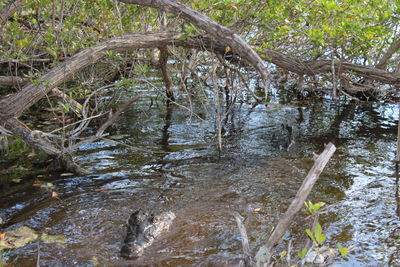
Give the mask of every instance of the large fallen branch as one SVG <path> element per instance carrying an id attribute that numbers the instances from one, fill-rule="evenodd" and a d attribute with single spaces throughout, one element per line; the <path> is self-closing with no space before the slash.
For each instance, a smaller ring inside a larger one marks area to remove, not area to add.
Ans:
<path id="1" fill-rule="evenodd" d="M 182 4 L 175 0 L 118 0 L 125 3 L 134 4 L 160 9 L 165 12 L 174 14 L 186 20 L 204 31 L 212 37 L 226 45 L 231 47 L 235 52 L 239 54 L 251 64 L 258 72 L 266 84 L 268 84 L 269 78 L 268 72 L 263 61 L 257 53 L 238 35 L 230 29 L 215 22 L 205 15 Z"/>
<path id="2" fill-rule="evenodd" d="M 293 72 L 300 75 L 307 75 L 314 76 L 318 74 L 329 73 L 332 71 L 332 60 L 324 60 L 302 61 L 295 59 L 278 52 L 271 49 L 266 49 L 262 57 L 266 60 L 285 70 Z M 364 78 L 378 81 L 384 84 L 390 84 L 400 86 L 400 72 L 389 72 L 384 69 L 359 65 L 347 62 L 340 62 L 338 59 L 333 62 L 335 69 L 339 70 L 340 69 L 344 72 L 353 72 Z M 211 51 L 220 54 L 224 54 L 226 46 L 221 43 L 202 36 L 194 37 L 185 40 L 181 40 L 176 43 L 176 45 Z M 386 64 L 388 56 L 394 53 L 394 49 L 400 49 L 396 42 L 389 50 L 387 56 L 382 61 L 382 65 Z M 236 56 L 242 56 L 238 53 L 235 53 Z"/>
<path id="3" fill-rule="evenodd" d="M 179 33 L 167 32 L 160 32 L 156 33 L 132 34 L 114 38 L 93 46 L 78 53 L 58 66 L 52 69 L 40 78 L 36 84 L 31 83 L 25 86 L 18 92 L 5 99 L 0 101 L 0 124 L 4 124 L 8 119 L 22 115 L 25 111 L 51 91 L 55 87 L 71 78 L 75 73 L 88 66 L 96 62 L 105 56 L 105 52 L 110 50 L 119 51 L 124 51 L 145 48 L 159 47 L 171 44 L 183 35 Z"/>
<path id="4" fill-rule="evenodd" d="M 337 148 L 330 142 L 325 148 L 323 152 L 319 155 L 310 171 L 309 172 L 303 182 L 295 197 L 292 201 L 286 212 L 278 223 L 268 240 L 266 244 L 259 249 L 256 255 L 256 266 L 262 267 L 267 266 L 270 260 L 274 246 L 278 244 L 282 237 L 289 227 L 295 215 L 303 206 L 303 205 L 306 200 L 319 176 L 326 165 Z"/>
<path id="5" fill-rule="evenodd" d="M 4 25 L 7 20 L 23 5 L 25 4 L 26 0 L 15 0 L 17 1 L 13 1 L 6 5 L 0 12 L 0 25 Z"/>
<path id="6" fill-rule="evenodd" d="M 71 98 L 63 92 L 61 91 L 57 88 L 53 88 L 51 91 L 52 95 L 60 101 L 64 103 L 65 103 L 69 104 L 71 108 L 74 112 L 78 114 L 81 112 L 82 108 L 80 104 L 75 100 Z M 25 85 L 29 83 L 29 79 L 16 76 L 0 76 L 0 86 L 11 87 L 19 89 Z"/>

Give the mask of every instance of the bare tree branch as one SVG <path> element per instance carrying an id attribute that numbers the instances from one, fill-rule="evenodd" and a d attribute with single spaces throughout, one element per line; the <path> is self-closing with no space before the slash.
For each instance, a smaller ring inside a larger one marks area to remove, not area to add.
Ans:
<path id="1" fill-rule="evenodd" d="M 4 7 L 0 12 L 0 25 L 4 25 L 7 20 L 24 4 L 25 4 L 26 0 L 18 0 L 11 2 Z"/>
<path id="2" fill-rule="evenodd" d="M 251 64 L 252 64 L 257 71 L 261 76 L 265 83 L 269 83 L 269 75 L 263 61 L 257 53 L 238 35 L 230 29 L 215 22 L 205 15 L 182 4 L 175 0 L 118 0 L 125 3 L 134 4 L 160 9 L 165 12 L 174 14 L 181 17 L 204 31 L 217 40 L 232 48 L 235 52 L 239 54 Z"/>
<path id="3" fill-rule="evenodd" d="M 272 253 L 272 249 L 280 240 L 290 225 L 294 216 L 302 207 L 305 201 L 306 200 L 319 176 L 326 165 L 337 148 L 330 142 L 325 148 L 323 152 L 319 155 L 311 169 L 304 180 L 295 197 L 292 201 L 290 205 L 285 213 L 275 228 L 268 240 L 266 244 L 259 249 L 256 256 L 257 266 L 267 266 L 270 260 Z"/>
<path id="4" fill-rule="evenodd" d="M 14 117 L 18 117 L 25 111 L 42 98 L 54 88 L 58 85 L 67 80 L 76 72 L 106 56 L 104 52 L 109 50 L 122 51 L 144 48 L 157 47 L 170 44 L 179 39 L 182 34 L 169 32 L 161 32 L 157 33 L 133 34 L 114 38 L 98 44 L 90 48 L 83 50 L 42 76 L 36 84 L 28 84 L 22 88 L 23 89 L 4 100 L 0 101 L 0 123 L 5 121 L 10 118 Z"/>

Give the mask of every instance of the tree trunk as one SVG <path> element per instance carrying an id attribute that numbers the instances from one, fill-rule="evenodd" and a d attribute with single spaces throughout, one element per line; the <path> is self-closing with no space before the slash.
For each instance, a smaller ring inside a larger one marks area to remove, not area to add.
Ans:
<path id="1" fill-rule="evenodd" d="M 174 14 L 181 17 L 192 24 L 201 29 L 214 38 L 227 46 L 230 46 L 235 52 L 239 54 L 251 64 L 257 71 L 267 85 L 269 81 L 269 75 L 263 61 L 260 57 L 240 36 L 236 34 L 230 29 L 215 22 L 205 15 L 182 4 L 175 0 L 118 0 L 125 3 L 134 4 L 160 9 L 165 12 Z"/>
<path id="2" fill-rule="evenodd" d="M 134 50 L 140 48 L 147 48 L 164 46 L 170 44 L 178 40 L 182 34 L 169 32 L 160 32 L 156 33 L 132 34 L 114 38 L 93 46 L 78 53 L 51 70 L 40 78 L 38 82 L 34 84 L 30 83 L 25 86 L 18 92 L 0 101 L 0 124 L 4 124 L 9 119 L 15 117 L 17 118 L 33 105 L 47 94 L 54 88 L 60 84 L 66 81 L 76 72 L 96 62 L 104 56 L 104 52 L 109 50 L 120 51 Z"/>
<path id="3" fill-rule="evenodd" d="M 25 4 L 26 0 L 18 0 L 11 2 L 4 7 L 0 12 L 0 25 L 4 25 L 7 20 L 23 5 Z"/>

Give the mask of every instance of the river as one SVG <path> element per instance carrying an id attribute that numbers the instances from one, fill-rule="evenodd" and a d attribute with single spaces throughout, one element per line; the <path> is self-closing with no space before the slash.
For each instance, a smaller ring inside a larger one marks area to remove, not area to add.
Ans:
<path id="1" fill-rule="evenodd" d="M 309 102 L 264 105 L 236 104 L 228 117 L 224 119 L 222 136 L 223 148 L 220 154 L 216 148 L 214 120 L 201 120 L 209 115 L 202 108 L 193 108 L 200 118 L 179 107 L 166 108 L 162 103 L 144 97 L 132 106 L 111 129 L 107 139 L 81 147 L 75 158 L 77 162 L 90 171 L 90 175 L 78 176 L 51 172 L 38 177 L 33 175 L 17 188 L 11 181 L 1 186 L 0 215 L 3 220 L 2 231 L 13 229 L 23 225 L 29 226 L 37 231 L 67 236 L 64 246 L 34 242 L 22 248 L 4 252 L 4 259 L 16 266 L 35 266 L 39 253 L 41 266 L 236 266 L 241 258 L 242 250 L 239 231 L 231 212 L 237 211 L 244 217 L 252 251 L 256 252 L 286 209 L 313 163 L 313 153 L 320 153 L 328 141 L 337 145 L 337 150 L 320 177 L 310 197 L 313 202 L 323 201 L 331 206 L 320 220 L 327 238 L 326 244 L 335 248 L 338 241 L 347 246 L 354 245 L 355 249 L 345 259 L 337 257 L 334 266 L 400 266 L 400 211 L 395 159 L 398 107 L 389 103 L 356 104 L 352 102 L 335 103 L 326 98 Z M 172 210 L 177 216 L 169 232 L 162 236 L 137 260 L 129 261 L 118 256 L 126 230 L 125 223 L 131 213 L 140 208 L 158 211 Z M 295 217 L 295 222 L 278 247 L 278 251 L 285 250 L 289 240 L 293 240 L 295 252 L 303 246 L 307 237 L 304 230 L 312 223 L 304 212 Z M 48 189 L 32 186 L 38 180 L 51 183 L 59 198 L 52 197 Z"/>

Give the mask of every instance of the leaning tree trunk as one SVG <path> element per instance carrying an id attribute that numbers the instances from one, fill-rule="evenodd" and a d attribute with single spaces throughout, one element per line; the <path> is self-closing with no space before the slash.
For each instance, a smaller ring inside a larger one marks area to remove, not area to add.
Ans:
<path id="1" fill-rule="evenodd" d="M 134 4 L 160 9 L 165 12 L 174 14 L 181 17 L 204 31 L 212 37 L 226 45 L 231 47 L 235 52 L 239 54 L 251 64 L 258 71 L 267 88 L 269 81 L 269 75 L 263 61 L 257 53 L 238 35 L 230 29 L 215 22 L 205 15 L 182 4 L 175 0 L 118 0 L 125 3 Z"/>
<path id="2" fill-rule="evenodd" d="M 4 25 L 7 20 L 19 9 L 25 4 L 26 0 L 15 0 L 17 1 L 13 1 L 6 5 L 0 12 L 0 25 Z"/>
<path id="3" fill-rule="evenodd" d="M 60 84 L 66 81 L 77 72 L 104 57 L 106 51 L 110 50 L 121 51 L 132 50 L 140 48 L 148 48 L 165 46 L 179 40 L 182 34 L 167 32 L 162 32 L 158 33 L 134 34 L 117 37 L 104 42 L 82 51 L 51 70 L 40 78 L 37 84 L 28 83 L 19 91 L 10 96 L 3 98 L 0 102 L 0 125 L 13 134 L 21 138 L 32 146 L 41 150 L 60 161 L 62 167 L 81 174 L 82 170 L 74 164 L 70 155 L 71 149 L 63 147 L 52 141 L 53 136 L 43 132 L 32 130 L 17 118 L 38 101 L 51 92 L 59 97 L 63 97 L 65 101 L 74 101 L 55 88 Z M 93 141 L 101 137 L 105 129 L 110 125 L 110 120 L 101 128 L 101 133 L 95 134 L 97 135 L 89 140 Z M 23 84 L 27 81 L 17 80 Z M 112 121 L 116 120 L 113 116 Z"/>

